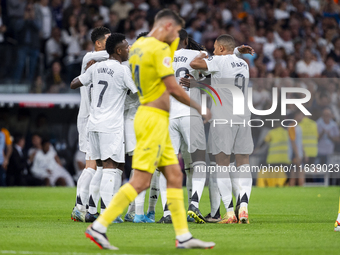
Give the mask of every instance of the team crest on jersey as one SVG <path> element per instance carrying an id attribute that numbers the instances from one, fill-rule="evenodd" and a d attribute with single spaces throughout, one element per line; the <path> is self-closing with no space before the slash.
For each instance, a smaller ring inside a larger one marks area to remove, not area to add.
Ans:
<path id="1" fill-rule="evenodd" d="M 163 65 L 168 68 L 172 67 L 171 66 L 171 58 L 169 57 L 165 57 L 163 60 Z"/>
<path id="2" fill-rule="evenodd" d="M 210 61 L 213 59 L 213 56 L 210 56 L 210 58 L 209 56 L 207 60 Z"/>

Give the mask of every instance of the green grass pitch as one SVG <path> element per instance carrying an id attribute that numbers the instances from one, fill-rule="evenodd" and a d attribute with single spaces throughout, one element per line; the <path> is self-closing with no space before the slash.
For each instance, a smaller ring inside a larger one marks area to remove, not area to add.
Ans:
<path id="1" fill-rule="evenodd" d="M 0 188 L 0 254 L 18 254 L 57 255 L 61 254 L 74 255 L 101 254 L 243 254 L 328 254 L 339 254 L 340 232 L 334 232 L 334 223 L 336 219 L 340 192 L 338 187 L 325 188 L 321 187 L 309 187 L 307 188 L 253 188 L 249 207 L 250 225 L 244 225 L 236 224 L 232 225 L 210 224 L 199 225 L 194 223 L 189 223 L 190 230 L 195 237 L 208 241 L 215 241 L 216 247 L 211 250 L 175 250 L 175 237 L 172 225 L 156 224 L 139 224 L 127 223 L 111 225 L 108 231 L 108 236 L 111 243 L 121 249 L 118 251 L 110 251 L 100 250 L 84 236 L 84 231 L 88 223 L 72 222 L 70 216 L 75 200 L 75 188 Z M 205 189 L 200 205 L 203 214 L 209 213 L 210 208 L 208 190 Z M 161 204 L 159 199 L 156 211 L 156 220 L 161 217 Z"/>

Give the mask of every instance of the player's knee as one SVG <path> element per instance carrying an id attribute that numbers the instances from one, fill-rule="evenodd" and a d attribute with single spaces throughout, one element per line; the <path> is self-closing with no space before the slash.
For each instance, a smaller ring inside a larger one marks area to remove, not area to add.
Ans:
<path id="1" fill-rule="evenodd" d="M 96 169 L 97 164 L 96 161 L 97 160 L 86 160 L 86 163 L 85 168 L 89 168 Z"/>
<path id="2" fill-rule="evenodd" d="M 167 184 L 168 188 L 178 188 L 182 187 L 183 175 L 183 174 L 179 165 L 176 167 L 171 171 L 167 174 Z"/>
<path id="3" fill-rule="evenodd" d="M 147 189 L 150 187 L 150 182 L 137 182 L 132 180 L 130 183 L 136 191 L 138 194 Z"/>
<path id="4" fill-rule="evenodd" d="M 118 167 L 118 163 L 114 161 L 110 158 L 107 159 L 102 161 L 103 163 L 103 168 L 114 168 L 114 169 Z"/>

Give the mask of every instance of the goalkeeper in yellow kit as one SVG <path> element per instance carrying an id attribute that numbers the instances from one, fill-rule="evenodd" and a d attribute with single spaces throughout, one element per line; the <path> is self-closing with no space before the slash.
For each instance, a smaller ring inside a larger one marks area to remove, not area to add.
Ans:
<path id="1" fill-rule="evenodd" d="M 167 8 L 157 13 L 152 31 L 148 35 L 137 40 L 130 49 L 130 66 L 135 84 L 137 88 L 141 105 L 137 111 L 134 122 L 135 133 L 137 142 L 131 166 L 136 170 L 130 182 L 122 186 L 102 215 L 91 225 L 87 229 L 85 234 L 101 248 L 114 250 L 118 249 L 110 244 L 105 234 L 108 226 L 137 196 L 141 192 L 149 187 L 153 172 L 157 168 L 162 171 L 167 180 L 167 197 L 168 207 L 171 213 L 173 224 L 176 234 L 176 248 L 213 248 L 216 243 L 206 242 L 193 238 L 188 228 L 183 196 L 182 184 L 183 176 L 171 143 L 168 128 L 169 124 L 170 94 L 182 103 L 192 107 L 201 112 L 200 106 L 195 102 L 191 101 L 187 94 L 176 82 L 172 65 L 175 50 L 177 50 L 179 40 L 178 31 L 182 28 L 184 21 L 175 13 Z M 210 112 L 204 118 L 209 121 Z"/>

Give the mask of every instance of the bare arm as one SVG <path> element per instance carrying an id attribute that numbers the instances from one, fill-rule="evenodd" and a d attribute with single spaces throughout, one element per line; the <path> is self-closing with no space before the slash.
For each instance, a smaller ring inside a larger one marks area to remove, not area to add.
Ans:
<path id="1" fill-rule="evenodd" d="M 76 77 L 71 83 L 70 88 L 72 89 L 76 89 L 84 85 L 80 82 L 80 81 L 78 77 Z"/>
<path id="2" fill-rule="evenodd" d="M 175 77 L 172 75 L 164 78 L 163 81 L 168 91 L 175 99 L 184 104 L 195 109 L 200 113 L 201 113 L 201 108 L 199 104 L 194 101 L 190 99 L 188 95 L 184 90 L 176 81 Z M 211 117 L 211 115 L 210 111 L 207 111 L 207 115 L 203 116 L 204 117 L 206 123 Z"/>
<path id="3" fill-rule="evenodd" d="M 209 57 L 204 53 L 202 52 L 196 56 L 191 62 L 190 65 L 193 69 L 208 70 L 208 68 L 205 60 L 203 59 Z"/>
<path id="4" fill-rule="evenodd" d="M 62 165 L 61 161 L 58 155 L 56 155 L 55 158 L 56 161 L 61 167 Z"/>

